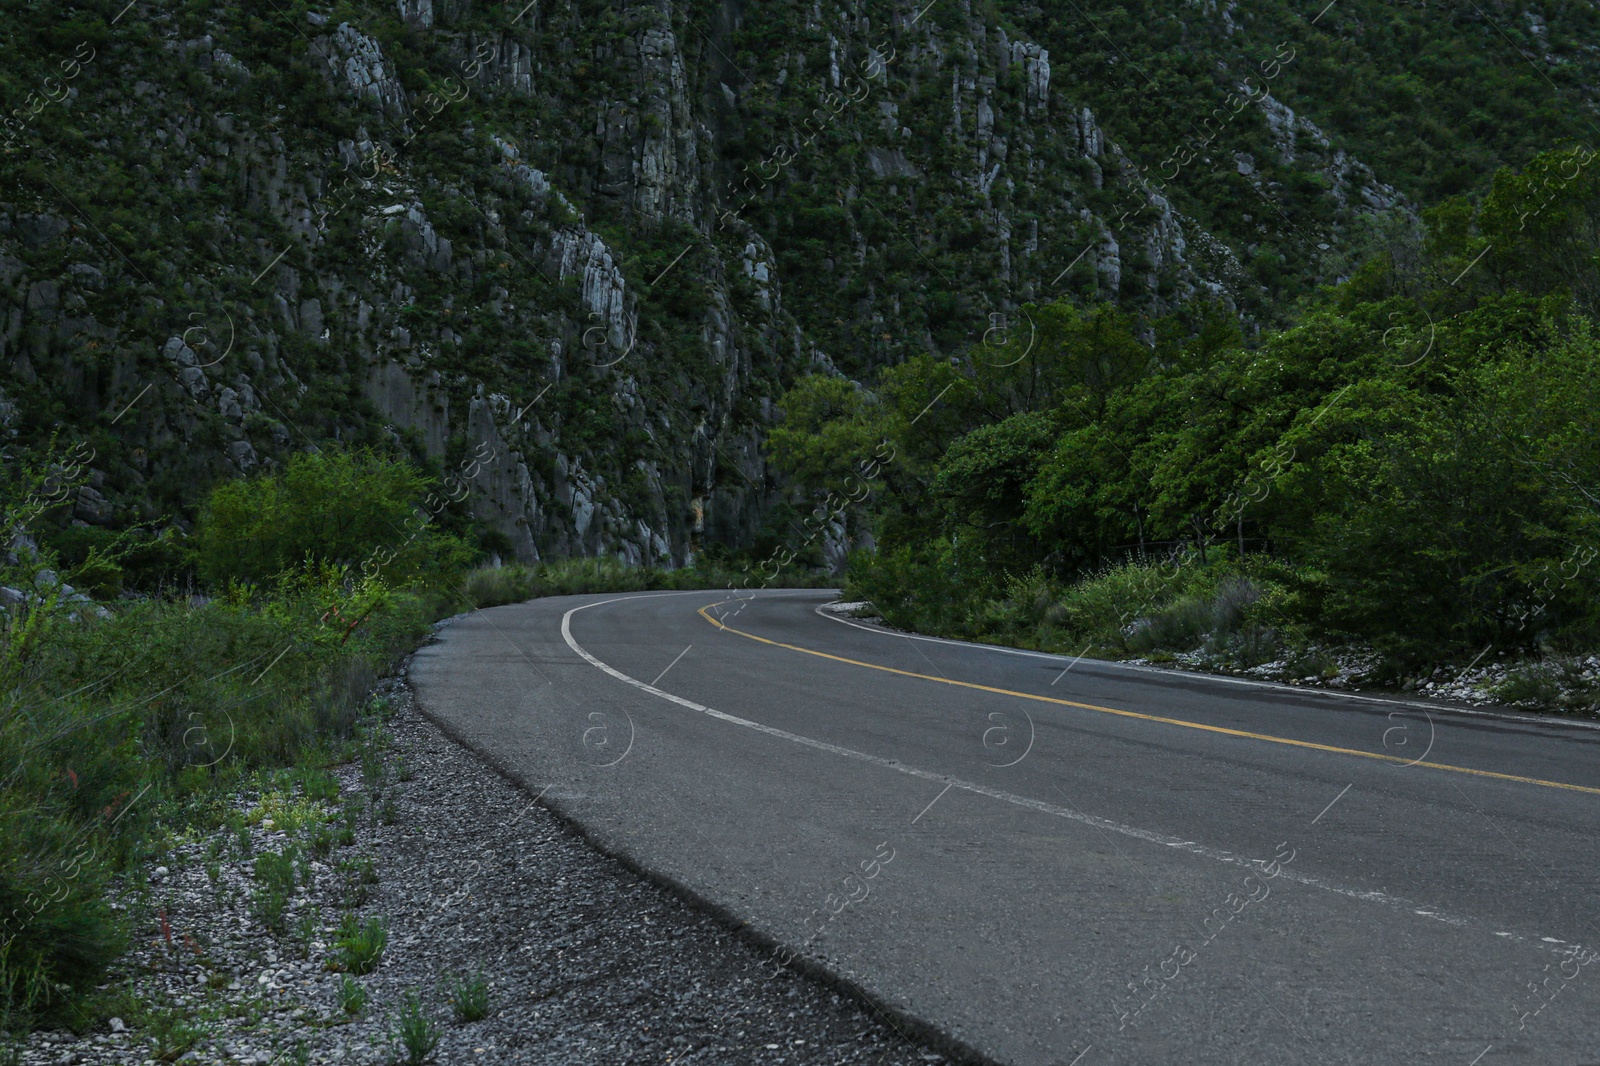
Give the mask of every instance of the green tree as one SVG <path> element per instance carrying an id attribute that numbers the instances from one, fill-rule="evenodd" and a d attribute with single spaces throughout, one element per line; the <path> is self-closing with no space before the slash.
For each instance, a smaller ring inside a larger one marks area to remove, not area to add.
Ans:
<path id="1" fill-rule="evenodd" d="M 293 456 L 282 471 L 223 483 L 214 488 L 201 514 L 198 535 L 198 567 L 202 577 L 217 586 L 232 580 L 260 584 L 307 560 L 376 569 L 398 583 L 463 564 L 471 553 L 460 539 L 434 529 L 425 501 L 436 514 L 440 499 L 423 500 L 430 481 L 410 463 L 371 452 L 327 449 Z"/>
<path id="2" fill-rule="evenodd" d="M 989 570 L 1018 572 L 1035 563 L 1039 554 L 1038 542 L 1023 522 L 1027 486 L 1034 475 L 1042 452 L 1052 443 L 1058 431 L 1050 415 L 1030 411 L 975 430 L 954 443 L 943 458 L 932 484 L 932 493 L 943 507 L 947 529 L 962 539 Z"/>

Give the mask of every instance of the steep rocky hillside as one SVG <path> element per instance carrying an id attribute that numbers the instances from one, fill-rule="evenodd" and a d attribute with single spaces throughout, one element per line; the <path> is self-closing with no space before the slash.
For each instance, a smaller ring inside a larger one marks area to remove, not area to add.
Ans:
<path id="1" fill-rule="evenodd" d="M 1365 58 L 1389 54 L 1297 16 L 1188 3 L 1129 22 L 1129 10 L 1050 3 L 593 2 L 448 0 L 157 4 L 41 1 L 4 12 L 5 157 L 0 165 L 0 407 L 10 454 L 44 449 L 55 425 L 94 447 L 89 480 L 72 501 L 72 521 L 104 526 L 189 520 L 205 486 L 324 440 L 401 445 L 445 469 L 476 456 L 470 508 L 495 531 L 487 545 L 515 558 L 596 553 L 679 564 L 705 544 L 749 545 L 786 494 L 765 467 L 759 446 L 786 383 L 818 366 L 857 376 L 919 352 L 956 353 L 1029 302 L 1067 296 L 1158 312 L 1207 298 L 1262 319 L 1285 297 L 1346 270 L 1345 248 L 1384 217 L 1410 218 L 1412 202 L 1351 152 L 1349 138 L 1385 143 L 1359 110 L 1344 106 L 1322 127 L 1304 112 L 1332 41 L 1355 40 Z M 1554 69 L 1566 62 L 1542 14 L 1533 33 Z M 1517 147 L 1479 137 L 1483 166 Z M 1432 191 L 1436 173 L 1408 175 L 1413 196 Z"/>

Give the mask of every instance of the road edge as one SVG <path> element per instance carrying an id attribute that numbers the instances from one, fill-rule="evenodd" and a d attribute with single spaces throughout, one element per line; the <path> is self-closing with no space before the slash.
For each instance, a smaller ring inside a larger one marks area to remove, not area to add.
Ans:
<path id="1" fill-rule="evenodd" d="M 790 955 L 785 967 L 863 1006 L 911 1042 L 921 1044 L 959 1066 L 1005 1066 L 931 1022 L 884 1000 L 857 982 L 791 950 L 797 947 L 756 929 L 725 906 L 714 901 L 684 883 L 645 864 L 626 852 L 607 845 L 576 817 L 490 751 L 480 747 L 454 725 L 432 711 L 416 686 L 411 687 L 414 708 L 441 733 L 552 815 L 563 828 L 600 855 L 620 865 L 630 873 L 672 894 L 690 907 L 712 918 L 737 940 L 771 956 Z M 414 653 L 401 665 L 401 674 L 410 686 L 410 673 Z M 441 625 L 423 645 L 441 642 Z"/>

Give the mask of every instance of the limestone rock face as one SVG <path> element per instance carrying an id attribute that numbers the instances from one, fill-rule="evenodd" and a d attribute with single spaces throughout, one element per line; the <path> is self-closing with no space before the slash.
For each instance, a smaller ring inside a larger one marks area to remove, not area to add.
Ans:
<path id="1" fill-rule="evenodd" d="M 317 39 L 313 46 L 321 56 L 332 79 L 355 97 L 372 105 L 389 117 L 397 117 L 406 113 L 408 96 L 386 60 L 378 42 L 346 23 L 341 23 L 333 33 Z M 431 0 L 416 0 L 419 4 L 427 6 L 431 16 Z"/>
<path id="2" fill-rule="evenodd" d="M 434 20 L 434 9 L 433 0 L 397 0 L 398 11 L 401 18 L 409 24 L 421 28 L 429 28 L 433 26 Z"/>
<path id="3" fill-rule="evenodd" d="M 295 452 L 332 441 L 406 451 L 466 485 L 465 506 L 497 535 L 494 551 L 522 561 L 578 553 L 678 565 L 711 545 L 750 545 L 777 504 L 812 508 L 769 470 L 762 449 L 785 387 L 804 372 L 859 377 L 914 354 L 957 355 L 1000 313 L 1039 299 L 1110 300 L 1156 314 L 1198 292 L 1233 301 L 1252 286 L 1230 246 L 1172 206 L 1180 202 L 1051 67 L 1050 50 L 965 3 L 911 25 L 860 5 L 728 3 L 691 22 L 674 3 L 484 5 L 476 0 L 371 0 L 304 15 L 280 53 L 263 47 L 236 6 L 150 24 L 163 43 L 113 78 L 79 79 L 59 107 L 85 144 L 60 159 L 62 187 L 90 188 L 114 164 L 134 207 L 116 209 L 116 251 L 78 217 L 48 202 L 0 202 L 0 445 L 30 431 L 14 397 L 42 395 L 116 439 L 120 451 L 97 460 L 105 479 L 72 499 L 75 520 L 109 526 L 194 514 L 195 504 L 217 479 L 280 466 Z M 1273 147 L 1218 163 L 1255 182 L 1276 159 L 1317 170 L 1347 217 L 1405 202 L 1310 121 L 1267 95 L 1258 101 Z M 737 42 L 773 11 L 805 29 L 751 59 Z M 835 560 L 861 531 L 829 527 L 817 546 Z M 940 301 L 971 319 L 939 321 Z"/>
<path id="4" fill-rule="evenodd" d="M 559 278 L 576 277 L 579 281 L 579 297 L 589 313 L 589 320 L 603 327 L 604 341 L 622 353 L 628 346 L 630 320 L 627 313 L 626 281 L 619 266 L 602 238 L 586 229 L 577 228 L 559 231 L 551 238 Z M 586 330 L 585 346 L 598 347 L 598 337 L 591 346 Z"/>

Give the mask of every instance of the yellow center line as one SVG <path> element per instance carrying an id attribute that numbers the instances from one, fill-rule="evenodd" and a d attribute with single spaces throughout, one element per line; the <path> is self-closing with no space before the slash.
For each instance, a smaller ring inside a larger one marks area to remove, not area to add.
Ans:
<path id="1" fill-rule="evenodd" d="M 923 674 L 848 658 L 758 636 L 726 625 L 707 612 L 728 600 L 699 608 L 697 614 L 723 631 L 773 646 L 838 662 L 913 678 L 1001 695 L 1231 736 L 1339 754 L 1358 756 L 1397 764 L 1410 765 L 1599 795 L 1599 788 L 1427 761 L 1414 762 L 1395 756 L 1329 745 L 1080 702 Z"/>

